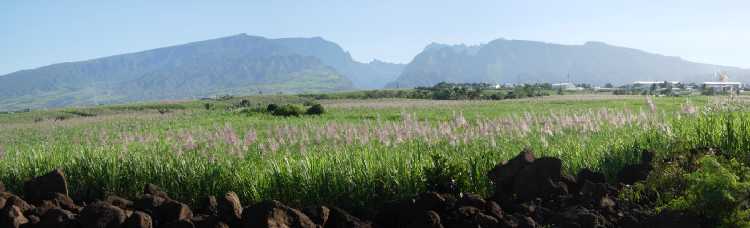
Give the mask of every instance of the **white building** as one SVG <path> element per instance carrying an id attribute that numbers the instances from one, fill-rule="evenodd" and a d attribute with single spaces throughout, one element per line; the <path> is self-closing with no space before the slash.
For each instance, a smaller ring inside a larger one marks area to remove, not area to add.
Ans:
<path id="1" fill-rule="evenodd" d="M 575 84 L 567 82 L 565 83 L 559 83 L 551 84 L 552 88 L 558 89 L 559 88 L 563 89 L 564 90 L 581 90 L 584 88 L 577 87 Z"/>
<path id="2" fill-rule="evenodd" d="M 664 84 L 665 82 L 674 86 L 680 83 L 679 81 L 635 81 L 632 83 L 632 87 L 635 88 L 649 88 L 654 85 L 659 86 Z"/>
<path id="3" fill-rule="evenodd" d="M 738 82 L 703 82 L 702 85 L 706 88 L 714 89 L 716 91 L 736 91 L 742 88 L 742 83 Z"/>

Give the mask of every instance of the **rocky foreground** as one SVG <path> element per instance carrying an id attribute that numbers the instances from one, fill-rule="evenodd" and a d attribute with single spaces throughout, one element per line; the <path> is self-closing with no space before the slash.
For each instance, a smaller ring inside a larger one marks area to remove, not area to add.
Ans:
<path id="1" fill-rule="evenodd" d="M 230 192 L 220 197 L 209 196 L 205 208 L 192 209 L 187 205 L 172 199 L 155 185 L 147 185 L 139 198 L 132 200 L 111 196 L 96 202 L 74 202 L 69 196 L 67 183 L 63 170 L 55 170 L 45 175 L 37 177 L 24 183 L 23 198 L 6 191 L 0 182 L 0 228 L 212 228 L 297 227 L 301 228 L 378 227 L 413 227 L 417 228 L 462 227 L 663 227 L 699 227 L 700 219 L 688 216 L 680 212 L 664 211 L 652 216 L 644 206 L 620 202 L 616 197 L 619 191 L 628 185 L 646 178 L 651 170 L 652 152 L 643 152 L 641 163 L 627 166 L 619 172 L 616 184 L 607 181 L 603 174 L 583 169 L 574 177 L 561 173 L 562 163 L 559 159 L 549 157 L 535 158 L 531 151 L 523 151 L 516 157 L 498 165 L 487 174 L 496 186 L 495 195 L 486 199 L 470 193 L 449 193 L 425 192 L 412 199 L 390 202 L 378 210 L 369 221 L 355 217 L 340 208 L 322 206 L 303 208 L 293 208 L 276 201 L 266 201 L 244 206 L 235 193 Z"/>

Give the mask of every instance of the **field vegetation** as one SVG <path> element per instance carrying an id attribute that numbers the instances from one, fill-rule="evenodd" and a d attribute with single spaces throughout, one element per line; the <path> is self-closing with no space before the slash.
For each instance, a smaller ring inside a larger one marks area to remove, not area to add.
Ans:
<path id="1" fill-rule="evenodd" d="M 192 203 L 206 195 L 220 195 L 233 190 L 245 201 L 276 199 L 294 205 L 325 204 L 360 210 L 393 199 L 407 198 L 429 189 L 440 188 L 445 179 L 451 180 L 456 191 L 474 192 L 487 196 L 492 194 L 492 185 L 485 174 L 496 164 L 512 157 L 525 148 L 530 148 L 540 155 L 560 157 L 567 172 L 574 173 L 583 168 L 589 168 L 613 176 L 624 165 L 637 162 L 642 149 L 655 150 L 660 157 L 697 148 L 714 148 L 727 156 L 723 158 L 730 167 L 748 166 L 750 145 L 750 115 L 745 112 L 746 97 L 666 97 L 569 95 L 495 101 L 491 100 L 462 101 L 448 100 L 376 99 L 360 100 L 343 99 L 314 101 L 309 97 L 286 96 L 230 97 L 210 100 L 124 105 L 0 114 L 0 180 L 12 191 L 20 191 L 23 180 L 42 174 L 58 166 L 64 169 L 76 198 L 98 198 L 110 194 L 132 197 L 138 195 L 145 184 L 156 183 L 175 198 Z M 664 207 L 686 208 L 704 203 L 696 196 L 675 194 L 670 198 L 663 198 L 658 204 Z M 646 184 L 624 196 L 635 201 L 648 194 Z M 700 162 L 708 167 L 705 173 L 735 171 L 713 165 L 714 161 L 704 159 Z M 747 173 L 738 173 L 736 179 L 712 181 L 736 183 L 736 189 L 745 186 Z M 697 173 L 686 172 L 685 182 L 706 185 Z M 275 111 L 292 106 L 300 115 L 274 115 Z M 316 115 L 302 115 L 314 108 L 317 101 L 322 111 Z M 688 190 L 701 194 L 706 188 L 696 187 Z M 268 110 L 269 104 L 276 104 L 274 110 Z M 731 216 L 715 215 L 723 220 Z"/>

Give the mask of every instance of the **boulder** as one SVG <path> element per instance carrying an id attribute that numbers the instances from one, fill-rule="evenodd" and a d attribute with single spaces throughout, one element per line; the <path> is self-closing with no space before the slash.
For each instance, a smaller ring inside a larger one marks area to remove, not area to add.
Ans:
<path id="1" fill-rule="evenodd" d="M 6 205 L 0 212 L 0 227 L 7 228 L 18 228 L 30 221 L 25 217 L 20 208 L 14 205 Z"/>
<path id="2" fill-rule="evenodd" d="M 449 220 L 451 221 L 446 221 L 446 226 L 449 227 L 496 227 L 499 225 L 499 221 L 495 218 L 491 216 L 485 214 L 479 209 L 475 207 L 465 206 L 466 207 L 461 207 L 452 212 L 451 218 Z"/>
<path id="3" fill-rule="evenodd" d="M 133 208 L 137 210 L 143 211 L 147 213 L 152 216 L 152 219 L 157 219 L 153 217 L 157 215 L 157 208 L 158 208 L 166 201 L 165 199 L 158 196 L 150 195 L 151 194 L 146 194 L 137 199 L 133 204 Z"/>
<path id="4" fill-rule="evenodd" d="M 120 208 L 124 210 L 132 208 L 134 203 L 131 201 L 127 199 L 120 197 L 112 195 L 110 196 L 108 196 L 105 201 L 106 202 L 112 205 Z"/>
<path id="5" fill-rule="evenodd" d="M 242 212 L 242 206 L 239 198 L 235 192 L 229 192 L 219 199 L 218 198 L 217 205 L 218 215 L 221 220 L 226 222 L 229 224 L 233 224 L 237 223 L 241 220 Z"/>
<path id="6" fill-rule="evenodd" d="M 486 208 L 487 204 L 487 202 L 478 195 L 470 193 L 462 193 L 460 198 L 456 203 L 456 207 L 470 206 L 482 209 L 482 208 Z"/>
<path id="7" fill-rule="evenodd" d="M 37 206 L 29 210 L 24 212 L 25 215 L 35 215 L 41 218 L 48 210 L 55 208 L 60 208 L 60 207 L 57 203 L 53 201 L 45 200 Z"/>
<path id="8" fill-rule="evenodd" d="M 54 193 L 59 193 L 63 195 L 68 196 L 68 186 L 63 171 L 60 169 L 56 169 L 46 174 L 32 179 L 24 183 L 23 189 L 24 193 L 24 198 L 30 202 L 35 203 L 41 202 L 43 200 L 48 200 L 54 198 Z"/>
<path id="9" fill-rule="evenodd" d="M 219 212 L 218 211 L 218 201 L 216 197 L 212 195 L 207 197 L 206 197 L 201 200 L 202 204 L 200 209 L 199 212 L 205 214 L 209 215 L 218 216 Z"/>
<path id="10" fill-rule="evenodd" d="M 537 159 L 532 163 L 523 167 L 517 174 L 513 183 L 513 192 L 517 195 L 520 200 L 525 201 L 532 200 L 538 197 L 547 197 L 567 194 L 567 185 L 561 181 L 562 177 L 562 161 L 556 158 L 546 157 Z"/>
<path id="11" fill-rule="evenodd" d="M 323 206 L 319 206 L 317 207 L 308 207 L 303 209 L 302 212 L 308 216 L 313 222 L 321 226 L 321 227 L 325 227 L 327 223 L 328 219 L 330 215 L 330 209 L 327 207 Z"/>
<path id="12" fill-rule="evenodd" d="M 59 193 L 53 193 L 52 197 L 50 200 L 63 209 L 74 212 L 78 212 L 79 208 L 69 196 Z"/>
<path id="13" fill-rule="evenodd" d="M 653 168 L 650 164 L 636 164 L 632 165 L 627 165 L 620 170 L 617 174 L 617 179 L 618 183 L 626 184 L 627 185 L 631 185 L 639 181 L 645 180 L 648 176 Z"/>
<path id="14" fill-rule="evenodd" d="M 317 226 L 309 217 L 297 210 L 287 206 L 277 201 L 263 201 L 263 202 L 244 208 L 242 215 L 242 227 L 247 228 L 263 227 L 274 228 L 315 228 Z"/>
<path id="15" fill-rule="evenodd" d="M 419 211 L 416 208 L 414 200 L 408 199 L 410 200 L 406 200 L 392 201 L 387 203 L 379 209 L 375 217 L 374 222 L 377 227 L 407 227 L 413 220 Z M 424 205 L 419 207 L 425 207 Z"/>
<path id="16" fill-rule="evenodd" d="M 33 227 L 38 228 L 72 228 L 77 227 L 78 222 L 76 220 L 76 215 L 70 211 L 58 208 L 53 208 L 48 210 L 41 216 L 39 222 Z"/>
<path id="17" fill-rule="evenodd" d="M 486 212 L 490 215 L 494 217 L 499 220 L 503 219 L 504 217 L 504 212 L 502 208 L 501 208 L 499 204 L 493 201 L 489 201 L 487 204 L 487 207 Z"/>
<path id="18" fill-rule="evenodd" d="M 351 215 L 345 211 L 336 207 L 331 208 L 331 209 L 328 221 L 325 228 L 331 227 L 329 228 L 370 228 L 371 226 L 370 224 L 363 221 Z"/>
<path id="19" fill-rule="evenodd" d="M 119 228 L 125 220 L 126 218 L 125 212 L 122 209 L 100 201 L 85 206 L 79 215 L 78 220 L 82 228 Z"/>
<path id="20" fill-rule="evenodd" d="M 441 195 L 435 192 L 426 192 L 418 195 L 414 202 L 414 209 L 420 211 L 429 211 L 427 210 L 443 211 L 446 207 L 446 199 Z"/>
<path id="21" fill-rule="evenodd" d="M 157 219 L 159 220 L 159 224 L 164 224 L 180 220 L 189 220 L 192 218 L 193 214 L 190 208 L 186 204 L 173 200 L 168 200 L 156 209 L 158 214 Z"/>
<path id="22" fill-rule="evenodd" d="M 146 213 L 139 211 L 134 211 L 131 216 L 126 219 L 123 224 L 122 228 L 153 228 L 154 226 L 153 220 L 152 220 L 151 216 Z"/>
<path id="23" fill-rule="evenodd" d="M 496 187 L 496 194 L 501 194 L 506 193 L 512 188 L 512 184 L 516 175 L 526 166 L 530 164 L 535 161 L 535 158 L 532 151 L 528 149 L 526 149 L 521 152 L 515 157 L 509 160 L 497 165 L 491 170 L 487 174 L 490 180 L 494 182 Z"/>
<path id="24" fill-rule="evenodd" d="M 195 225 L 189 220 L 175 220 L 177 221 L 172 221 L 160 226 L 160 228 L 195 228 Z"/>
<path id="25" fill-rule="evenodd" d="M 212 215 L 207 215 L 209 216 L 197 216 L 192 219 L 192 223 L 194 224 L 196 228 L 229 228 L 230 226 L 226 224 L 226 223 L 222 221 L 216 216 Z M 238 227 L 236 226 L 231 226 L 234 227 Z"/>
<path id="26" fill-rule="evenodd" d="M 171 198 L 165 192 L 161 191 L 160 187 L 156 186 L 158 185 L 150 184 L 151 183 L 144 185 L 144 194 L 148 194 L 161 197 L 162 198 L 170 200 Z"/>
<path id="27" fill-rule="evenodd" d="M 422 215 L 416 217 L 408 226 L 408 227 L 415 228 L 443 228 L 443 227 L 439 214 L 436 212 L 431 210 L 429 211 L 423 212 Z"/>
<path id="28" fill-rule="evenodd" d="M 583 183 L 587 181 L 594 183 L 606 183 L 606 178 L 604 174 L 597 172 L 591 171 L 590 169 L 584 168 L 579 171 L 576 177 L 577 182 L 579 183 Z"/>
<path id="29" fill-rule="evenodd" d="M 34 208 L 35 207 L 31 205 L 19 197 L 15 195 L 8 193 L 5 204 L 5 206 L 12 205 L 18 207 L 21 212 L 26 212 Z"/>
<path id="30" fill-rule="evenodd" d="M 586 209 L 586 208 L 576 206 L 565 209 L 551 216 L 549 220 L 550 224 L 560 227 L 590 227 L 594 228 L 603 227 L 608 227 L 608 223 L 604 217 L 599 214 L 595 211 Z"/>

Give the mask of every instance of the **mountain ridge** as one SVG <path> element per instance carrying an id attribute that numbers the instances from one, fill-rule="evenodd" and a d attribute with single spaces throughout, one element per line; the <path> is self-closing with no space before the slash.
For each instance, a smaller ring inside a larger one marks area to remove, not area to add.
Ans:
<path id="1" fill-rule="evenodd" d="M 476 45 L 451 45 L 432 43 L 426 46 L 405 68 L 397 80 L 388 84 L 389 88 L 400 87 L 429 86 L 442 81 L 451 82 L 525 83 L 546 82 L 565 82 L 570 75 L 574 82 L 600 84 L 609 83 L 624 84 L 637 80 L 658 80 L 701 81 L 712 80 L 713 74 L 719 71 L 726 71 L 740 81 L 747 82 L 750 77 L 750 70 L 736 67 L 698 63 L 685 60 L 679 57 L 663 55 L 632 48 L 616 46 L 596 41 L 591 41 L 578 45 L 567 45 L 525 40 L 516 40 L 496 39 L 487 43 Z"/>
<path id="2" fill-rule="evenodd" d="M 359 88 L 383 87 L 387 81 L 392 81 L 400 72 L 400 65 L 395 65 L 395 71 L 389 67 L 354 61 L 348 53 L 335 43 L 319 38 L 288 38 L 270 39 L 258 36 L 251 36 L 244 33 L 230 36 L 86 60 L 53 64 L 36 68 L 17 71 L 0 77 L 0 109 L 38 108 L 154 100 L 204 97 L 232 92 L 238 95 L 247 95 L 261 93 L 288 92 L 292 93 L 349 90 Z M 148 83 L 162 86 L 156 88 Z"/>

